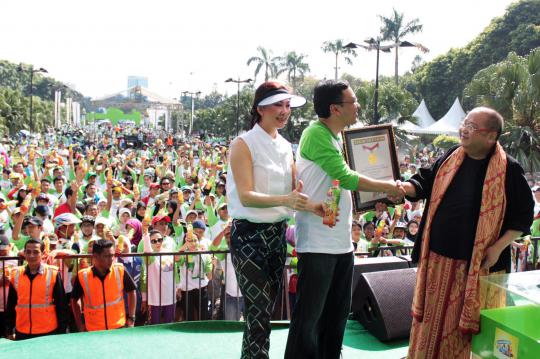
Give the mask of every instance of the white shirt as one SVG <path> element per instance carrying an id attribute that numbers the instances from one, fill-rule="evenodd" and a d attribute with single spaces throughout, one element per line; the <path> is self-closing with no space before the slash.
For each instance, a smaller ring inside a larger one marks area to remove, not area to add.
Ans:
<path id="1" fill-rule="evenodd" d="M 243 297 L 238 284 L 236 276 L 231 257 L 230 253 L 226 253 L 226 268 L 227 270 L 225 274 L 226 275 L 225 280 L 226 280 L 225 285 L 226 286 L 225 290 L 227 294 L 233 297 Z M 222 267 L 225 272 L 225 261 L 222 261 Z"/>
<path id="2" fill-rule="evenodd" d="M 351 234 L 352 220 L 352 202 L 351 191 L 341 188 L 341 192 L 339 204 L 339 220 L 333 229 L 322 223 L 322 218 L 310 212 L 300 211 L 296 212 L 295 216 L 296 222 L 295 230 L 297 240 L 296 245 L 296 252 L 301 253 L 309 252 L 316 253 L 341 254 L 354 251 Z M 298 179 L 304 181 L 303 191 L 314 203 L 323 202 L 326 198 L 328 189 L 331 187 L 333 179 L 316 163 L 301 157 L 300 146 L 297 152 L 297 160 L 296 164 L 298 172 Z M 341 145 L 337 140 L 332 139 L 334 146 L 341 151 Z"/>
<path id="3" fill-rule="evenodd" d="M 239 137 L 246 143 L 251 155 L 253 166 L 253 173 L 254 191 L 270 195 L 286 195 L 292 191 L 292 167 L 294 160 L 290 143 L 278 134 L 273 138 L 257 124 L 252 129 Z M 228 209 L 231 217 L 237 219 L 246 219 L 255 223 L 274 223 L 291 217 L 292 210 L 284 206 L 265 208 L 244 207 L 240 201 L 234 178 L 232 166 L 229 166 L 226 184 L 227 195 L 229 200 Z"/>
<path id="4" fill-rule="evenodd" d="M 199 260 L 199 255 L 192 255 L 193 263 L 193 269 L 188 268 L 186 271 L 186 265 L 187 259 L 180 268 L 180 282 L 177 287 L 181 289 L 182 291 L 186 291 L 186 284 L 187 286 L 187 291 L 191 290 L 196 289 L 203 288 L 207 286 L 209 282 L 207 276 L 205 272 L 205 264 L 212 260 L 209 254 L 200 254 L 201 258 Z M 202 268 L 200 268 L 199 263 L 201 264 Z M 187 278 L 187 284 L 185 283 Z M 187 256 L 182 256 L 185 258 Z"/>

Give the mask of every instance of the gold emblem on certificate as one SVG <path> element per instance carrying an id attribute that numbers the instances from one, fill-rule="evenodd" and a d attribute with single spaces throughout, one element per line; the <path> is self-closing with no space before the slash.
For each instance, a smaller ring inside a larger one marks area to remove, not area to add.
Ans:
<path id="1" fill-rule="evenodd" d="M 379 147 L 379 143 L 374 144 L 376 145 L 370 146 L 363 145 L 362 148 L 370 152 L 367 159 L 368 159 L 368 163 L 371 165 L 376 165 L 377 163 L 377 155 L 373 152 Z"/>

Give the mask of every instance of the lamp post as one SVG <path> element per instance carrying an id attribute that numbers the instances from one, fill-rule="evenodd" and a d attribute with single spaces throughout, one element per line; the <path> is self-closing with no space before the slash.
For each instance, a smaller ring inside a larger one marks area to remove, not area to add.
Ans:
<path id="1" fill-rule="evenodd" d="M 189 127 L 188 136 L 190 136 L 191 135 L 194 117 L 194 95 L 198 96 L 202 93 L 200 91 L 194 92 L 188 91 L 184 91 L 183 90 L 182 95 L 186 96 L 189 94 L 191 98 L 191 117 Z"/>
<path id="2" fill-rule="evenodd" d="M 377 51 L 376 60 L 376 73 L 374 95 L 374 123 L 378 124 L 379 117 L 378 110 L 378 87 L 379 81 L 378 83 L 379 71 L 379 55 L 380 51 L 386 52 L 390 52 L 390 48 L 394 46 L 381 46 L 380 41 L 381 41 L 380 37 L 376 38 L 378 39 L 370 38 L 363 41 L 368 44 L 367 46 L 362 44 L 352 43 L 352 42 L 344 46 L 346 48 L 358 48 L 360 47 L 370 51 L 375 49 Z"/>
<path id="3" fill-rule="evenodd" d="M 33 65 L 30 65 L 29 72 L 30 70 L 30 86 L 29 97 L 30 95 L 29 110 L 30 114 L 29 115 L 29 129 L 31 133 L 33 129 L 33 74 L 41 72 L 42 73 L 48 73 L 47 69 L 42 68 L 36 69 L 33 68 Z M 22 62 L 18 67 L 17 69 L 20 73 L 26 70 L 23 66 Z"/>
<path id="4" fill-rule="evenodd" d="M 401 47 L 417 47 L 425 49 L 422 45 L 416 43 L 412 43 L 408 41 L 401 41 L 398 43 L 394 43 L 386 45 L 381 45 L 381 38 L 377 37 L 376 39 L 372 38 L 369 38 L 363 41 L 368 45 L 365 45 L 351 42 L 344 46 L 346 48 L 357 48 L 361 47 L 369 51 L 373 50 L 377 50 L 376 61 L 376 74 L 374 96 L 374 123 L 378 124 L 379 119 L 378 106 L 378 91 L 379 63 L 379 55 L 380 51 L 386 52 L 390 52 L 392 48 Z"/>
<path id="5" fill-rule="evenodd" d="M 240 135 L 239 134 L 239 119 L 240 115 L 239 112 L 240 100 L 239 102 L 240 96 L 239 98 L 240 92 L 240 84 L 243 83 L 249 83 L 253 80 L 249 78 L 241 81 L 239 76 L 237 80 L 230 78 L 224 81 L 228 83 L 230 82 L 238 84 L 237 85 L 237 102 L 236 131 L 236 136 Z"/>

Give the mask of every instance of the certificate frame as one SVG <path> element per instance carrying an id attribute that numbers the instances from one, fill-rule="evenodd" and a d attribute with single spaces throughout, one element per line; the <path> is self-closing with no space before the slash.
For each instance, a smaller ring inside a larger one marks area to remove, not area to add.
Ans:
<path id="1" fill-rule="evenodd" d="M 359 173 L 378 180 L 396 180 L 400 178 L 400 174 L 393 128 L 392 124 L 385 124 L 381 125 L 369 126 L 359 128 L 347 129 L 342 132 L 345 159 L 350 168 Z M 393 206 L 395 203 L 389 200 L 385 193 L 377 193 L 353 191 L 353 207 L 355 212 L 364 212 L 373 208 L 377 202 L 382 202 Z"/>

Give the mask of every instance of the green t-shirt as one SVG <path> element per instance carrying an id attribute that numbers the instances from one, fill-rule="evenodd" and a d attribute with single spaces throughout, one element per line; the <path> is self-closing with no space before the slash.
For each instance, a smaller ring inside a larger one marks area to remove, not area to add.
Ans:
<path id="1" fill-rule="evenodd" d="M 322 122 L 318 121 L 308 127 L 303 133 L 300 145 L 302 158 L 315 162 L 329 177 L 340 181 L 340 187 L 350 190 L 357 190 L 360 177 L 358 173 L 349 168 L 341 152 L 337 150 L 333 144 L 333 140 L 339 141 L 338 137 L 325 125 Z"/>

